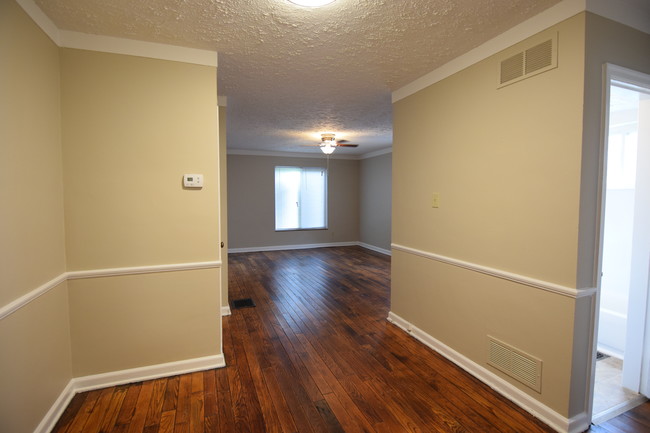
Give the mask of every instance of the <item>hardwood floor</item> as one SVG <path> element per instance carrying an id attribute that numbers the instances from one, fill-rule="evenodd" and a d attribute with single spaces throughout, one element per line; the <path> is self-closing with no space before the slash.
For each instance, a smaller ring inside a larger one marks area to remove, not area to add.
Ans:
<path id="1" fill-rule="evenodd" d="M 389 308 L 390 258 L 358 247 L 306 250 L 232 254 L 229 259 L 230 300 L 251 297 L 257 306 L 233 310 L 232 315 L 223 319 L 223 344 L 228 367 L 76 394 L 54 429 L 55 433 L 96 433 L 279 432 L 391 432 L 545 433 L 554 431 L 386 321 Z M 647 404 L 591 431 L 595 433 L 650 432 L 650 408 Z"/>

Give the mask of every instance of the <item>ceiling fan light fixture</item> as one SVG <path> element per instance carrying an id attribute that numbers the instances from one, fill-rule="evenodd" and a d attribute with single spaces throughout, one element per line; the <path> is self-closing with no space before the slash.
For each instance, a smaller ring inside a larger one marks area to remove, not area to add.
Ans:
<path id="1" fill-rule="evenodd" d="M 327 142 L 325 143 L 320 145 L 320 148 L 323 153 L 327 155 L 329 155 L 333 153 L 336 147 L 334 144 L 333 146 L 331 142 Z"/>
<path id="2" fill-rule="evenodd" d="M 289 0 L 290 2 L 300 6 L 307 7 L 317 7 L 324 6 L 328 4 L 332 3 L 336 0 Z"/>

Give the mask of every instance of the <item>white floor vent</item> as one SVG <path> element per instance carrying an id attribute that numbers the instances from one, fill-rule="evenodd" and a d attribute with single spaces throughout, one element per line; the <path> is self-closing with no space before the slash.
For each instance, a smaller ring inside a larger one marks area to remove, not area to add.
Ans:
<path id="1" fill-rule="evenodd" d="M 488 335 L 488 364 L 494 367 L 536 391 L 541 393 L 541 385 L 542 361 L 513 347 L 493 338 Z"/>
<path id="2" fill-rule="evenodd" d="M 510 56 L 499 63 L 499 77 L 498 88 L 506 86 L 557 67 L 557 33 L 554 33 L 545 40 L 523 51 Z"/>

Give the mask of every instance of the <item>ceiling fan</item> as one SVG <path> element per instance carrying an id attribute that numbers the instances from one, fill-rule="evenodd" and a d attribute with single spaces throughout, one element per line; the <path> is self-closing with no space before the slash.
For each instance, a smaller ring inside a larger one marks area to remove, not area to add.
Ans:
<path id="1" fill-rule="evenodd" d="M 348 140 L 335 140 L 335 133 L 321 133 L 321 143 L 317 146 L 319 146 L 322 152 L 328 155 L 334 152 L 337 147 L 358 147 L 358 144 L 353 144 L 348 142 Z"/>

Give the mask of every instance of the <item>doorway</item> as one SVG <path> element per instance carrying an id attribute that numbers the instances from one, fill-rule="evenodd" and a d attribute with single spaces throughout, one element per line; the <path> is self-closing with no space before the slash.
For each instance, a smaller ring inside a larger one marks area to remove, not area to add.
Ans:
<path id="1" fill-rule="evenodd" d="M 606 70 L 606 102 L 602 213 L 599 290 L 599 311 L 596 370 L 593 412 L 593 422 L 598 423 L 617 415 L 644 401 L 649 392 L 649 366 L 647 338 L 650 334 L 647 320 L 650 260 L 650 76 L 608 64 Z"/>

